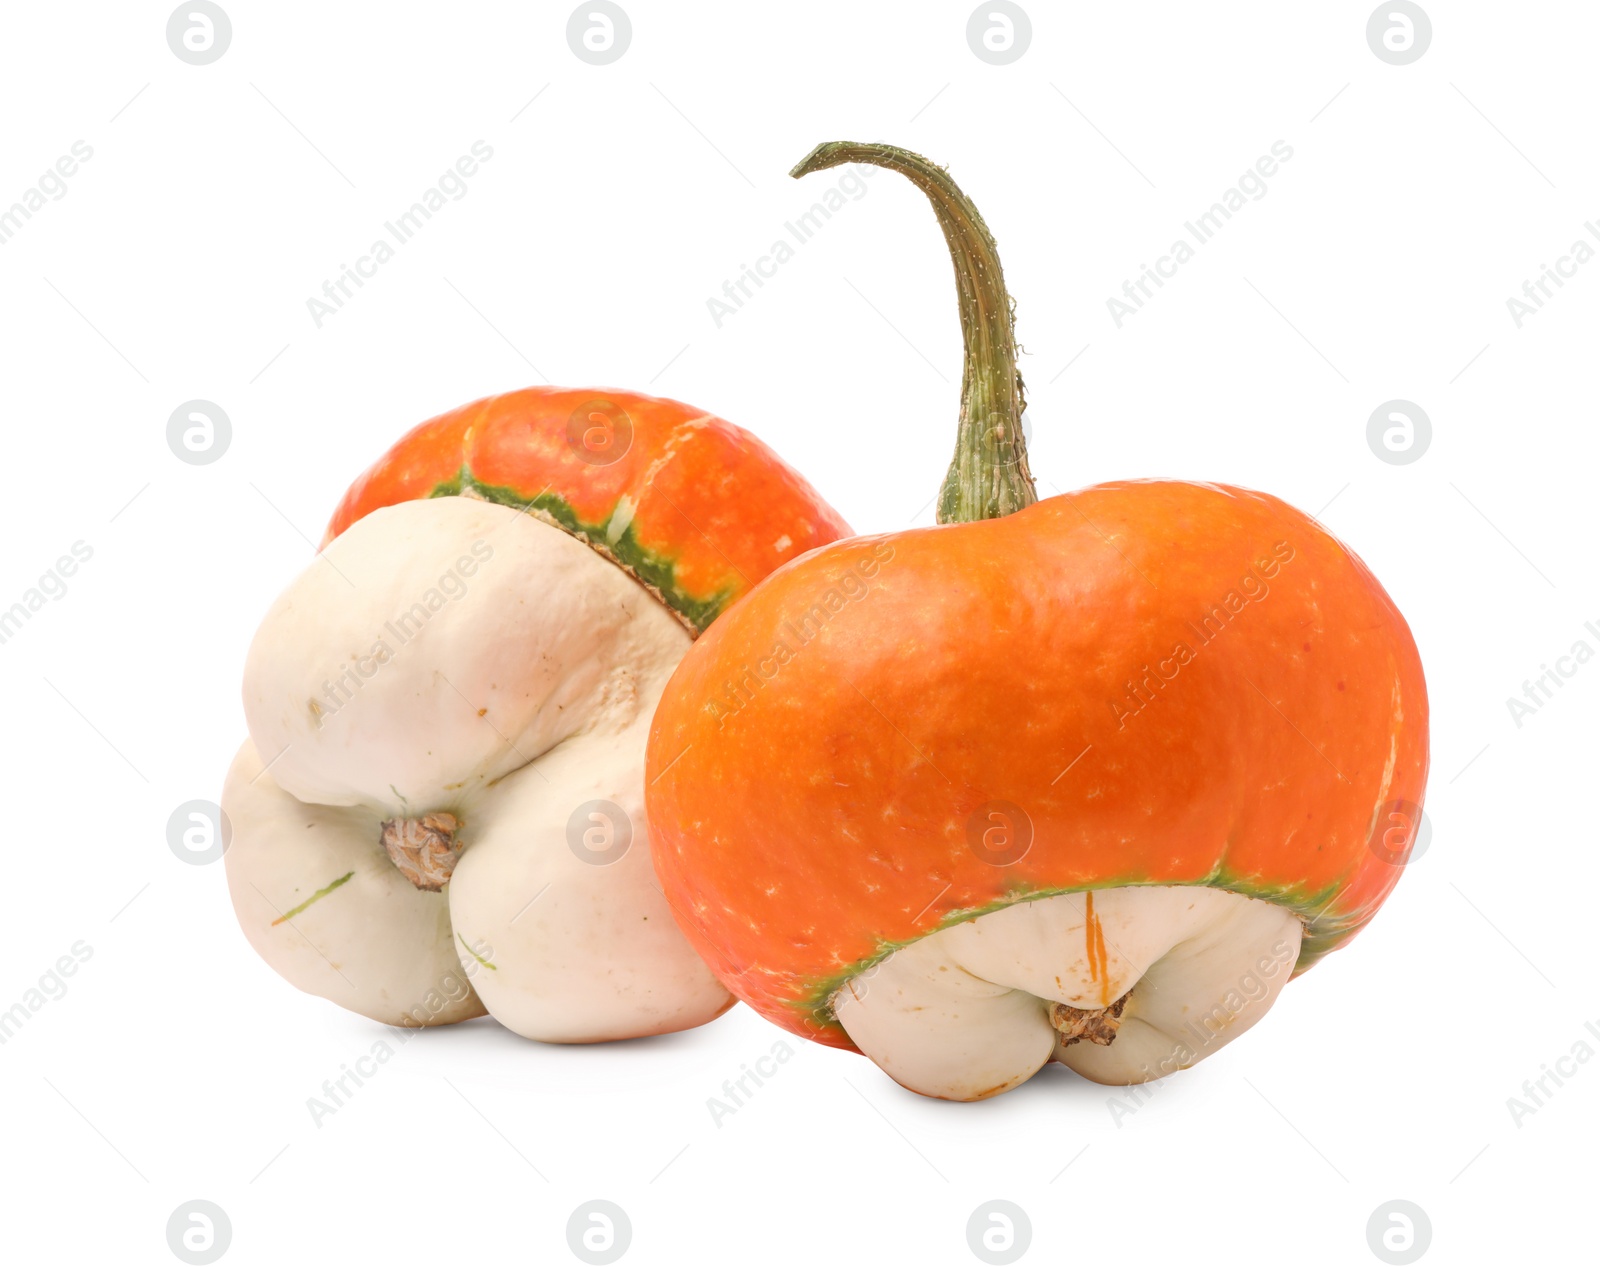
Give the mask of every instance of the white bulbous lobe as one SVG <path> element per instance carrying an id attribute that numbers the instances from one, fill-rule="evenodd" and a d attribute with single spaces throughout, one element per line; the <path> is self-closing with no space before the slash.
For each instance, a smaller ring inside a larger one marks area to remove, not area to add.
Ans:
<path id="1" fill-rule="evenodd" d="M 299 987 L 391 1023 L 441 1023 L 488 1011 L 517 1032 L 549 1041 L 584 1042 L 664 1032 L 704 1023 L 731 1005 L 731 998 L 683 940 L 654 881 L 643 804 L 645 741 L 655 703 L 691 639 L 675 615 L 622 570 L 562 530 L 499 504 L 449 496 L 376 510 L 335 539 L 271 606 L 247 657 L 244 699 L 251 740 L 230 775 L 223 803 L 234 828 L 227 864 L 236 907 L 253 946 Z M 575 813 L 592 801 L 607 801 L 628 815 L 631 847 L 612 865 L 596 865 L 570 848 L 568 826 Z M 464 997 L 410 1022 L 414 995 L 437 997 L 437 981 L 446 977 L 471 979 Z"/>
<path id="2" fill-rule="evenodd" d="M 1094 1081 L 1115 1085 L 1142 1082 L 1194 1065 L 1259 1022 L 1287 980 L 1299 954 L 1302 926 L 1294 913 L 1268 902 L 1199 886 L 1131 886 L 1027 900 L 940 930 L 902 948 L 847 983 L 834 998 L 835 1015 L 858 1048 L 904 1086 L 926 1095 L 957 1100 L 984 1099 L 1019 1085 L 1053 1059 Z"/>

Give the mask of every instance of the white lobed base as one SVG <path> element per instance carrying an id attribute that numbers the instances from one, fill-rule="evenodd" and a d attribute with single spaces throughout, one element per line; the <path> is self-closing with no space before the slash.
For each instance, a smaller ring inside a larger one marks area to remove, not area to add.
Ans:
<path id="1" fill-rule="evenodd" d="M 1021 1084 L 1053 1058 L 1095 1082 L 1118 1085 L 1142 1082 L 1193 1065 L 1245 1032 L 1265 1015 L 1294 968 L 1303 929 L 1294 913 L 1268 902 L 1199 886 L 1134 886 L 1025 901 L 939 931 L 901 949 L 846 984 L 835 996 L 835 1015 L 858 1048 L 903 1086 L 927 1096 L 964 1101 L 988 1098 Z M 1098 1011 L 1128 994 L 1110 1045 L 1065 1041 L 1051 1020 L 1053 1004 Z"/>

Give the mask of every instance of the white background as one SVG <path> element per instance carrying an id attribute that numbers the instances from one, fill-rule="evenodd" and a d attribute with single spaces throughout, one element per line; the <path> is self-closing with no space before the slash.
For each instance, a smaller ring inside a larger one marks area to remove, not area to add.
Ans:
<path id="1" fill-rule="evenodd" d="M 166 46 L 166 4 L 6 5 L 0 37 L 0 208 L 83 139 L 95 154 L 0 252 L 0 405 L 8 469 L 0 607 L 17 600 L 78 539 L 94 557 L 1 651 L 6 809 L 0 1010 L 81 940 L 93 958 L 0 1049 L 6 1255 L 17 1261 L 173 1262 L 163 1229 L 181 1201 L 216 1201 L 233 1223 L 228 1263 L 388 1261 L 567 1262 L 566 1218 L 596 1196 L 628 1211 L 634 1262 L 970 1262 L 965 1221 L 980 1201 L 1005 1197 L 1029 1213 L 1032 1260 L 1371 1263 L 1365 1225 L 1380 1203 L 1402 1197 L 1428 1213 L 1434 1262 L 1545 1261 L 1562 1243 L 1591 1254 L 1598 1060 L 1517 1125 L 1506 1101 L 1600 1024 L 1592 910 L 1600 875 L 1591 807 L 1597 662 L 1517 727 L 1505 702 L 1600 621 L 1594 562 L 1595 348 L 1600 262 L 1589 264 L 1518 330 L 1504 302 L 1600 218 L 1593 5 L 1432 4 L 1432 47 L 1411 66 L 1388 66 L 1367 47 L 1368 4 L 1031 5 L 1032 46 L 1011 66 L 986 65 L 967 46 L 968 4 L 628 4 L 633 43 L 614 65 L 585 65 L 566 44 L 566 4 L 325 5 L 228 1 L 233 43 L 213 65 L 185 65 Z M 166 820 L 180 802 L 215 796 L 243 729 L 239 671 L 255 622 L 302 565 L 346 484 L 409 425 L 467 400 L 530 383 L 625 386 L 685 399 L 756 430 L 863 532 L 925 523 L 952 444 L 960 348 L 948 261 L 926 202 L 884 172 L 719 330 L 706 304 L 838 175 L 785 176 L 815 142 L 892 140 L 945 163 L 987 216 L 1016 296 L 1041 494 L 1134 475 L 1222 480 L 1267 489 L 1322 517 L 1383 579 L 1420 643 L 1433 705 L 1432 841 L 1368 932 L 1289 988 L 1268 1022 L 1118 1119 L 1106 1091 L 1055 1068 L 990 1103 L 921 1101 L 854 1055 L 808 1046 L 719 1127 L 706 1102 L 781 1035 L 743 1007 L 697 1032 L 594 1049 L 539 1047 L 484 1022 L 416 1036 L 336 1115 L 314 1125 L 306 1100 L 386 1032 L 286 985 L 251 953 L 234 922 L 221 866 L 187 866 L 167 848 Z M 377 278 L 319 330 L 305 303 L 479 139 L 495 157 Z M 1121 330 L 1105 303 L 1280 139 L 1294 159 Z M 184 465 L 166 447 L 167 416 L 193 397 L 216 401 L 233 420 L 232 447 L 212 466 Z M 1367 416 L 1393 397 L 1426 409 L 1435 435 L 1420 462 L 1389 466 L 1367 448 Z"/>

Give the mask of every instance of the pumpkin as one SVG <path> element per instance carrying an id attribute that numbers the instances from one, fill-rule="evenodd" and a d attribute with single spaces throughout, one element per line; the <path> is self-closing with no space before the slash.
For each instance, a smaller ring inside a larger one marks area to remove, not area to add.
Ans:
<path id="1" fill-rule="evenodd" d="M 838 541 L 778 570 L 703 636 L 678 665 L 657 709 L 647 753 L 647 802 L 659 879 L 683 930 L 725 985 L 771 1021 L 822 1043 L 862 1052 L 912 1091 L 955 1100 L 983 1099 L 1018 1085 L 1052 1060 L 1104 1084 L 1137 1083 L 1195 1065 L 1259 1022 L 1284 985 L 1365 927 L 1396 883 L 1415 840 L 1428 765 L 1428 706 L 1422 667 L 1405 619 L 1363 562 L 1312 518 L 1268 494 L 1213 483 L 1129 479 L 1038 501 L 1025 452 L 1012 317 L 996 247 L 980 215 L 941 168 L 895 147 L 838 143 L 821 146 L 794 170 L 797 176 L 846 162 L 878 164 L 904 174 L 930 197 L 954 261 L 966 356 L 956 455 L 940 493 L 937 526 Z"/>
<path id="2" fill-rule="evenodd" d="M 667 1032 L 705 1023 L 733 1002 L 676 930 L 650 866 L 642 774 L 646 730 L 662 686 L 697 634 L 771 569 L 849 530 L 813 489 L 749 432 L 686 404 L 616 391 L 529 389 L 480 401 L 418 425 L 352 485 L 334 514 L 321 552 L 269 608 L 246 657 L 243 700 L 250 734 L 228 774 L 222 804 L 232 830 L 225 861 L 234 907 L 250 944 L 297 987 L 390 1025 L 438 1025 L 489 1013 L 519 1034 L 548 1041 L 587 1042 Z"/>

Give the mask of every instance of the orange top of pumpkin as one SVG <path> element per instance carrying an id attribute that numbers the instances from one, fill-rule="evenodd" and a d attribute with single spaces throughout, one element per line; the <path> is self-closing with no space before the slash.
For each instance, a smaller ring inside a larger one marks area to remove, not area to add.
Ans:
<path id="1" fill-rule="evenodd" d="M 564 389 L 543 386 L 489 397 L 433 418 L 413 428 L 350 487 L 329 522 L 324 545 L 371 511 L 403 501 L 443 495 L 472 495 L 514 506 L 579 536 L 645 583 L 697 633 L 773 569 L 813 548 L 850 534 L 849 527 L 802 478 L 756 437 L 730 422 L 681 402 L 610 389 Z"/>

